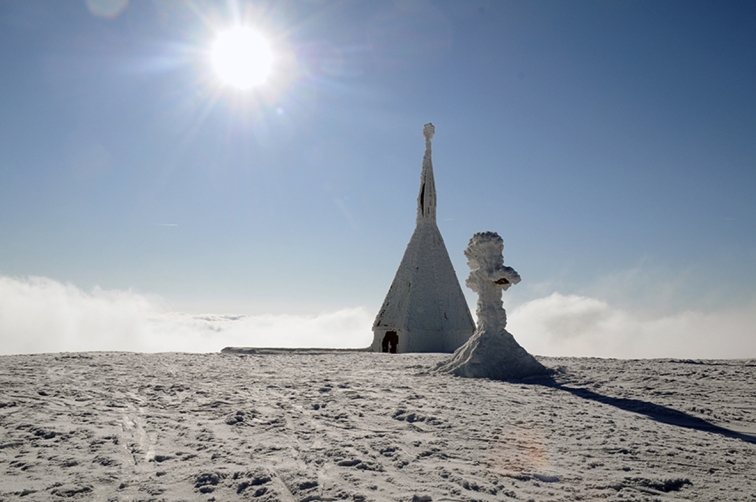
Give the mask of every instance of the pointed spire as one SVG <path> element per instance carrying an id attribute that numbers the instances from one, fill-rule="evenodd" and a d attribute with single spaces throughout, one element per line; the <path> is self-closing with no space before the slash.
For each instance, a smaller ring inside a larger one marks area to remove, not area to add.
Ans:
<path id="1" fill-rule="evenodd" d="M 423 133 L 425 140 L 426 148 L 423 160 L 421 175 L 421 181 L 418 202 L 417 221 L 418 225 L 422 221 L 436 221 L 436 193 L 433 173 L 432 158 L 431 140 L 434 134 L 435 130 L 432 122 L 424 125 Z"/>
<path id="2" fill-rule="evenodd" d="M 436 196 L 431 157 L 431 142 L 435 127 L 429 123 L 424 126 L 423 132 L 426 142 L 426 150 L 423 160 L 420 191 L 418 198 L 417 224 L 386 297 L 373 325 L 374 338 L 371 350 L 382 351 L 384 342 L 395 341 L 398 352 L 452 352 L 466 342 L 475 330 L 475 325 L 436 221 Z"/>

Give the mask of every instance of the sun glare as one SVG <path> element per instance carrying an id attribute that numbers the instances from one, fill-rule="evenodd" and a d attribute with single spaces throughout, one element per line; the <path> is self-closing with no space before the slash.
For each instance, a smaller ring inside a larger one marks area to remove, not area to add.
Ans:
<path id="1" fill-rule="evenodd" d="M 241 89 L 248 89 L 263 84 L 267 79 L 271 71 L 273 60 L 273 56 L 268 41 L 261 35 L 248 27 L 235 27 L 219 34 L 212 47 L 212 63 L 219 78 L 225 83 Z"/>

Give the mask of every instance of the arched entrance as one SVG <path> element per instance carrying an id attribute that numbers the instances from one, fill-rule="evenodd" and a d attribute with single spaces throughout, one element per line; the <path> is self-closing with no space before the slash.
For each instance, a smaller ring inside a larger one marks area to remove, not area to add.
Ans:
<path id="1" fill-rule="evenodd" d="M 393 331 L 387 331 L 382 341 L 382 352 L 396 353 L 398 345 L 399 339 L 397 332 L 392 330 Z"/>

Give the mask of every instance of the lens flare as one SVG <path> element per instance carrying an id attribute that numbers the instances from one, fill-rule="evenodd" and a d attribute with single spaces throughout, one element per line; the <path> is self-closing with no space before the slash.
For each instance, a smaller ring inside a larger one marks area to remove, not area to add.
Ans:
<path id="1" fill-rule="evenodd" d="M 128 6 L 129 0 L 86 0 L 87 7 L 92 15 L 110 19 L 114 19 Z"/>

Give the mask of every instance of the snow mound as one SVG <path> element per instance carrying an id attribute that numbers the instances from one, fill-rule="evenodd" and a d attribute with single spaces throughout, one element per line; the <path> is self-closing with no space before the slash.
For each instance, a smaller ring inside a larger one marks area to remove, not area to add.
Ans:
<path id="1" fill-rule="evenodd" d="M 520 379 L 531 376 L 548 374 L 552 371 L 543 365 L 517 343 L 513 336 L 507 330 L 493 331 L 484 329 L 478 331 L 461 347 L 454 353 L 450 360 L 439 365 L 437 371 L 453 374 L 457 376 L 471 378 L 487 378 L 497 380 L 511 380 Z"/>

